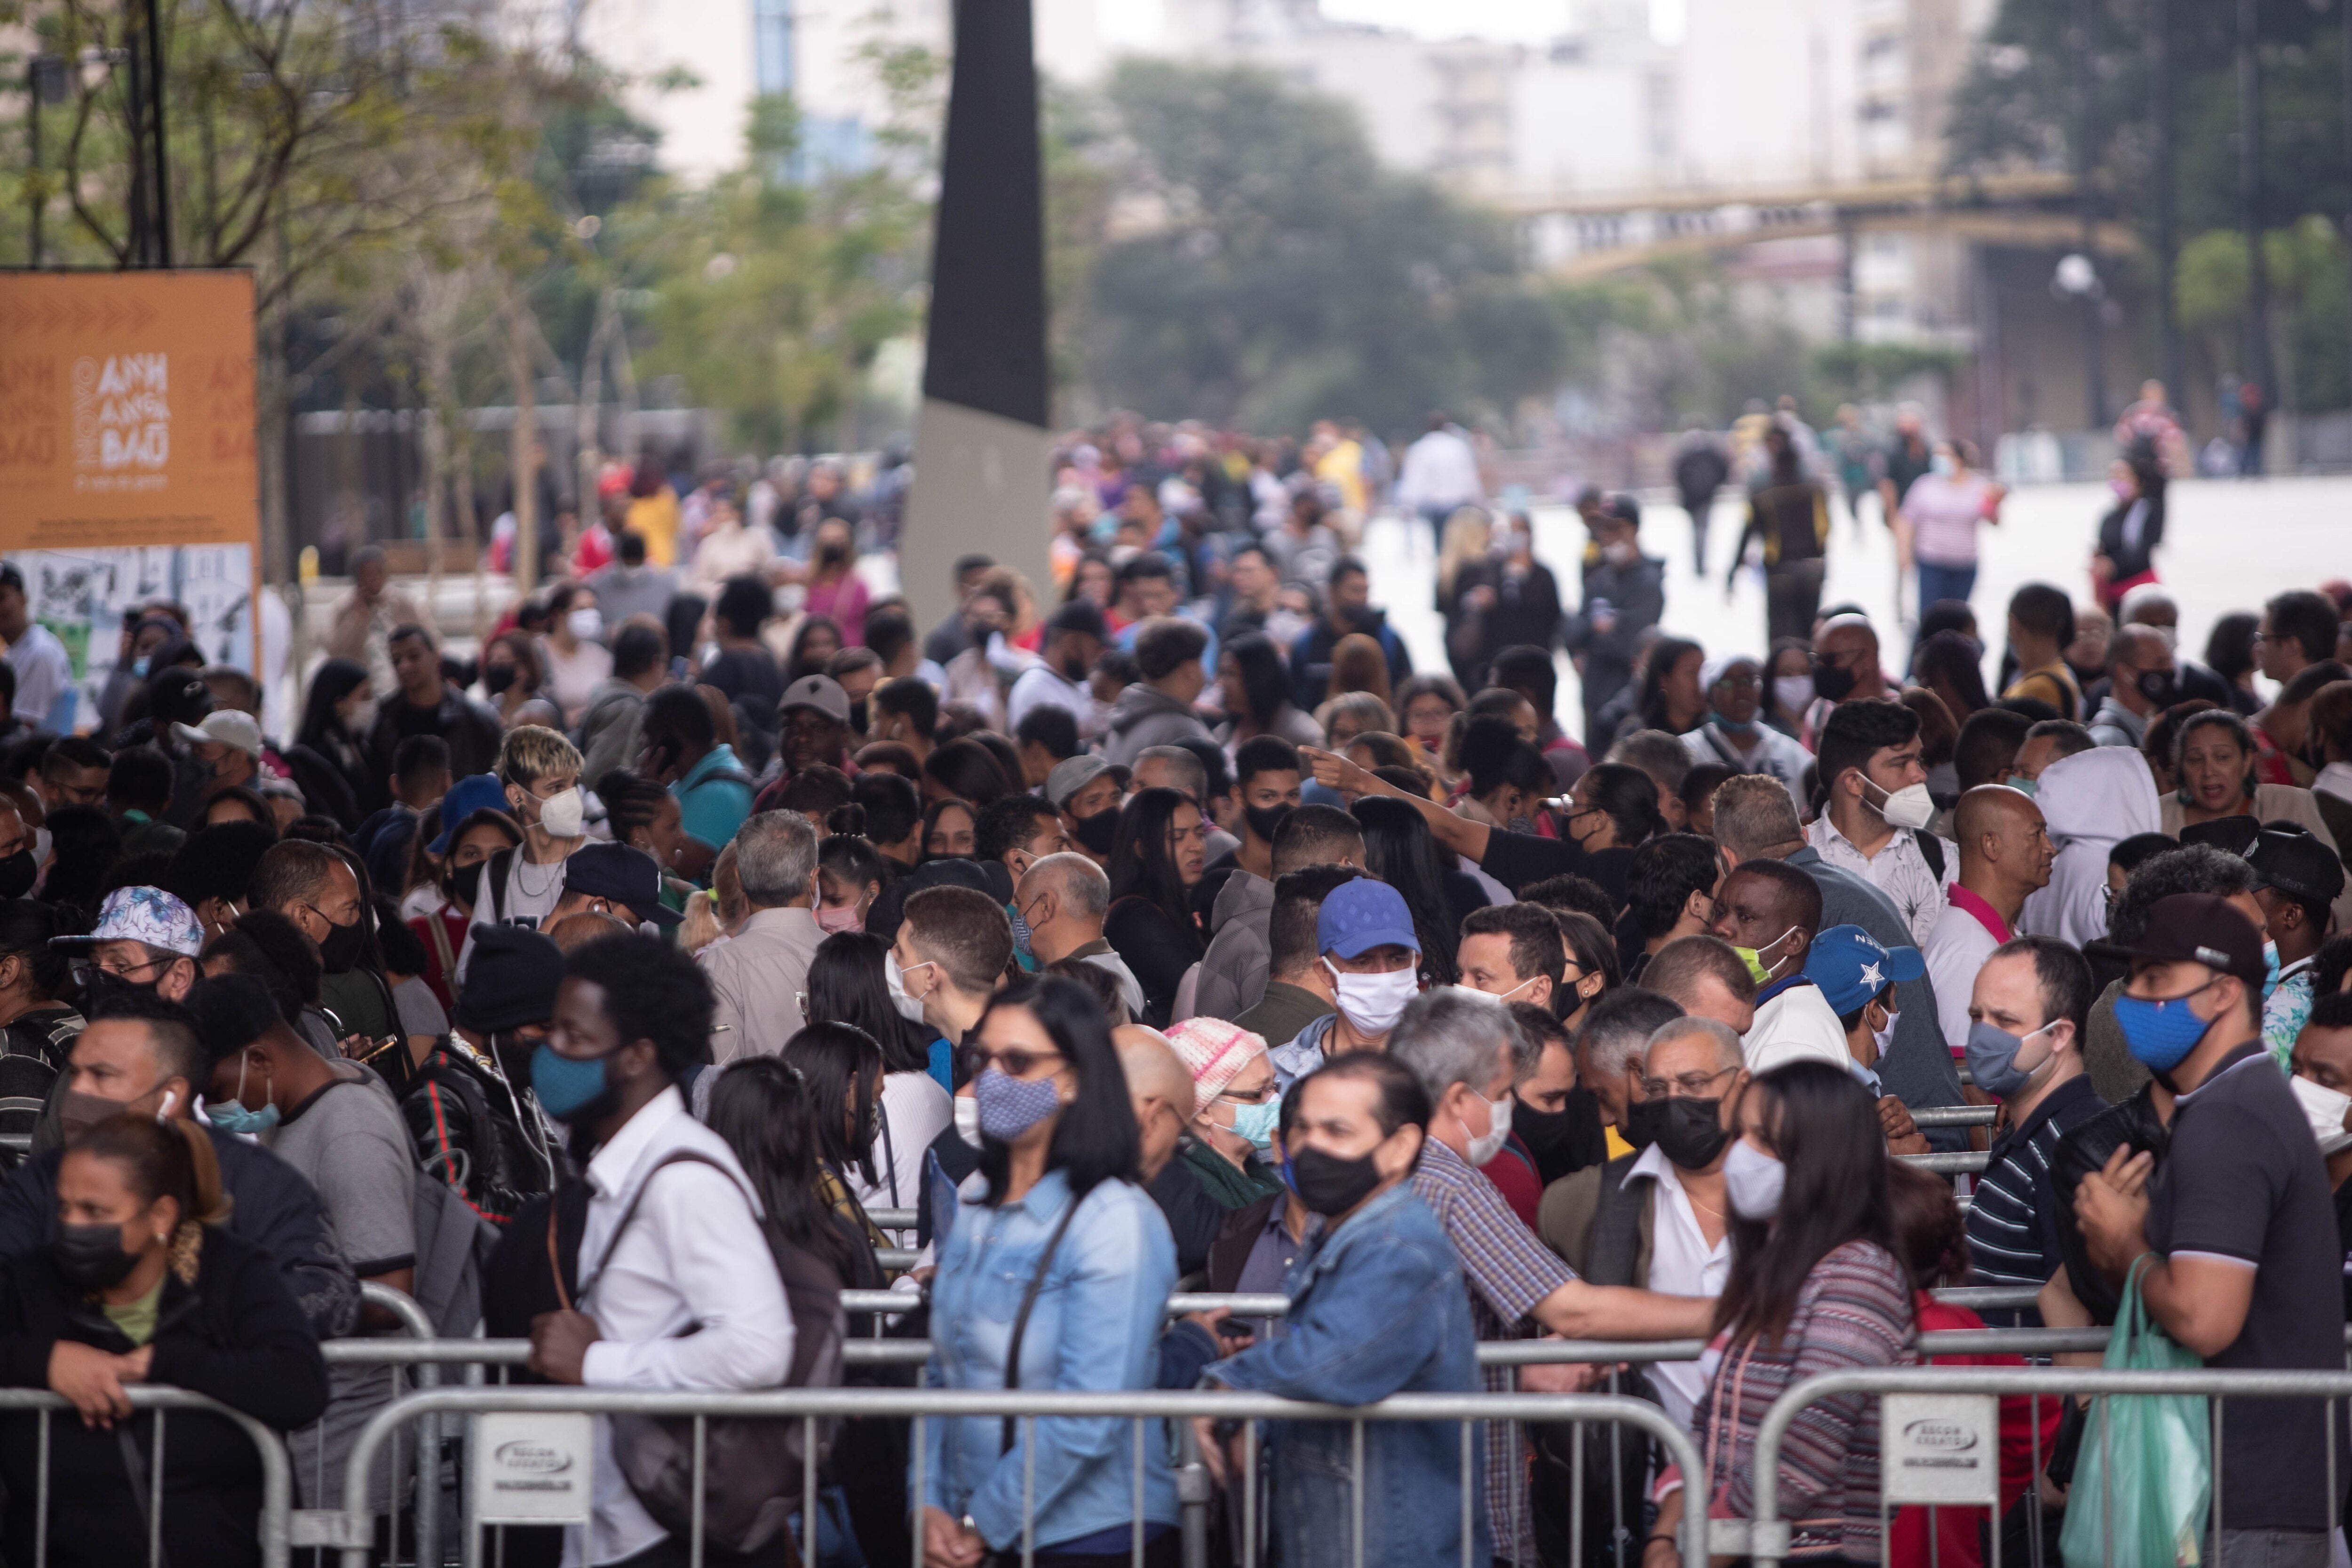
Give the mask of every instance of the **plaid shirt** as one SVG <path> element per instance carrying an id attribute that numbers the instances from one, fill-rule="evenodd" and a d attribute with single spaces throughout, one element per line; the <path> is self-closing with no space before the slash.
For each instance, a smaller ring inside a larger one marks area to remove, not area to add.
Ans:
<path id="1" fill-rule="evenodd" d="M 1472 1324 L 1480 1341 L 1532 1338 L 1541 1331 L 1528 1317 L 1538 1304 L 1577 1276 L 1517 1218 L 1492 1182 L 1444 1143 L 1426 1139 L 1412 1188 L 1437 1218 L 1457 1252 L 1468 1291 Z M 1484 1484 L 1488 1524 L 1496 1556 L 1532 1568 L 1538 1558 L 1527 1491 L 1528 1451 L 1524 1434 L 1511 1422 L 1486 1423 Z M 1507 1391 L 1512 1383 L 1508 1368 L 1482 1368 L 1483 1384 L 1488 1391 Z"/>

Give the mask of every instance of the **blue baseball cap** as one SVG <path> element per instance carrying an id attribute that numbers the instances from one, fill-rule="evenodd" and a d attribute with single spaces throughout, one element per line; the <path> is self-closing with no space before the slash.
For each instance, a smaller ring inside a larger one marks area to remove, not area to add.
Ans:
<path id="1" fill-rule="evenodd" d="M 436 856 L 446 854 L 454 831 L 477 810 L 486 809 L 509 810 L 503 786 L 493 773 L 470 776 L 453 784 L 440 802 L 440 834 L 426 847 Z"/>
<path id="2" fill-rule="evenodd" d="M 1392 886 L 1366 875 L 1346 882 L 1328 895 L 1319 906 L 1317 932 L 1318 952 L 1352 959 L 1379 946 L 1398 946 L 1419 955 L 1421 946 L 1409 910 L 1402 894 Z"/>
<path id="3" fill-rule="evenodd" d="M 1858 925 L 1843 925 L 1823 930 L 1813 937 L 1803 973 L 1821 990 L 1832 1011 L 1842 1016 L 1861 1009 L 1891 983 L 1913 981 L 1925 974 L 1925 959 L 1917 948 L 1906 946 L 1885 948 Z"/>

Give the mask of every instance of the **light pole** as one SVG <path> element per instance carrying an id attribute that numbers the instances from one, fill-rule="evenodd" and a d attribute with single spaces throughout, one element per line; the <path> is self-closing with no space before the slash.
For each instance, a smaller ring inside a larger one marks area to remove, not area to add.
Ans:
<path id="1" fill-rule="evenodd" d="M 47 53 L 34 53 L 26 61 L 27 135 L 30 175 L 27 185 L 29 266 L 38 269 L 43 264 L 43 225 L 46 194 L 41 180 L 41 110 L 44 105 L 63 102 L 68 95 L 67 62 L 63 57 Z"/>
<path id="2" fill-rule="evenodd" d="M 2105 425 L 2106 393 L 2104 372 L 2104 331 L 2105 287 L 2089 253 L 2078 252 L 2063 256 L 2055 266 L 2051 286 L 2053 297 L 2076 300 L 2083 310 L 2084 328 L 2084 349 L 2087 426 L 2095 432 Z"/>

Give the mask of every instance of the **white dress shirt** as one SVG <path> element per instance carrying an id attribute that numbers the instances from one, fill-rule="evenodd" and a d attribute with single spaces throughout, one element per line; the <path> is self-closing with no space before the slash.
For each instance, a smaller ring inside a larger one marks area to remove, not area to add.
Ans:
<path id="1" fill-rule="evenodd" d="M 1721 1295 L 1732 1257 L 1729 1235 L 1709 1246 L 1678 1173 L 1661 1147 L 1654 1144 L 1642 1153 L 1624 1179 L 1629 1183 L 1639 1176 L 1655 1178 L 1652 1196 L 1653 1243 L 1645 1289 L 1664 1294 L 1714 1298 Z M 1691 1413 L 1705 1391 L 1706 1380 L 1696 1362 L 1660 1362 L 1650 1366 L 1652 1380 L 1665 1415 L 1686 1431 L 1691 1429 Z"/>
<path id="2" fill-rule="evenodd" d="M 877 1183 L 867 1186 L 854 1165 L 844 1173 L 854 1197 L 864 1207 L 907 1208 L 917 1207 L 925 1151 L 952 1120 L 952 1100 L 928 1071 L 892 1071 L 884 1076 L 880 1098 L 881 1127 L 872 1150 Z"/>
<path id="3" fill-rule="evenodd" d="M 1475 450 L 1463 435 L 1450 428 L 1429 431 L 1408 447 L 1395 488 L 1398 504 L 1410 511 L 1425 507 L 1446 507 L 1478 504 L 1484 497 Z"/>
<path id="4" fill-rule="evenodd" d="M 579 1256 L 579 1309 L 595 1320 L 602 1336 L 585 1352 L 582 1381 L 587 1387 L 741 1391 L 779 1386 L 791 1367 L 794 1330 L 774 1268 L 752 1264 L 770 1257 L 749 1184 L 727 1143 L 691 1116 L 673 1086 L 632 1116 L 586 1166 L 591 1195 Z M 610 1422 L 598 1417 L 591 1526 L 565 1530 L 565 1568 L 617 1562 L 645 1551 L 667 1536 L 636 1500 L 612 1455 Z M 615 1236 L 620 1220 L 657 1162 L 677 1150 L 693 1150 L 725 1167 L 684 1161 L 663 1169 L 646 1190 L 626 1231 Z"/>
<path id="5" fill-rule="evenodd" d="M 1923 947 L 1945 908 L 1944 888 L 1957 877 L 1958 852 L 1955 842 L 1940 840 L 1943 865 L 1940 877 L 1928 864 L 1912 831 L 1897 830 L 1874 856 L 1866 856 L 1836 828 L 1826 812 L 1807 829 L 1807 841 L 1821 854 L 1824 862 L 1872 883 L 1895 904 L 1911 934 L 1914 944 Z"/>

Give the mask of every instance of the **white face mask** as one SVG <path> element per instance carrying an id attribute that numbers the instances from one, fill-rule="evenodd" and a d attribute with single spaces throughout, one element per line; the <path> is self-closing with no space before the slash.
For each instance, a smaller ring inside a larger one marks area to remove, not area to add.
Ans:
<path id="1" fill-rule="evenodd" d="M 34 834 L 35 841 L 33 851 L 37 867 L 47 867 L 53 856 L 53 838 L 50 831 L 45 826 L 35 828 Z"/>
<path id="2" fill-rule="evenodd" d="M 1405 1007 L 1418 992 L 1417 976 L 1412 967 L 1379 974 L 1345 974 L 1336 970 L 1328 958 L 1323 961 L 1335 984 L 1338 1009 L 1354 1030 L 1366 1037 L 1383 1037 L 1392 1030 Z"/>
<path id="3" fill-rule="evenodd" d="M 934 967 L 929 963 L 919 964 L 903 971 L 892 955 L 886 955 L 886 986 L 893 1004 L 900 1016 L 912 1022 L 923 1022 L 923 998 L 910 994 L 906 988 L 905 975 L 912 970 L 926 969 Z"/>
<path id="4" fill-rule="evenodd" d="M 982 1147 L 982 1136 L 980 1128 L 978 1100 L 972 1095 L 961 1095 L 952 1100 L 954 1125 L 959 1137 L 970 1146 L 976 1149 Z"/>
<path id="5" fill-rule="evenodd" d="M 584 827 L 584 796 L 576 785 L 541 802 L 539 809 L 539 824 L 548 833 L 558 840 L 580 836 Z"/>
<path id="6" fill-rule="evenodd" d="M 1891 827 L 1900 830 L 1916 830 L 1926 827 L 1935 817 L 1935 805 L 1924 782 L 1908 786 L 1889 795 L 1865 779 L 1866 790 L 1878 792 L 1883 798 L 1876 807 L 1884 821 Z"/>
<path id="7" fill-rule="evenodd" d="M 1503 993 L 1487 992 L 1477 987 L 1461 982 L 1454 983 L 1449 988 L 1464 993 L 1479 997 L 1500 1003 L 1507 1004 L 1534 984 L 1534 977 Z"/>
<path id="8" fill-rule="evenodd" d="M 1489 1131 L 1482 1135 L 1474 1135 L 1469 1138 L 1465 1156 L 1473 1166 L 1484 1167 L 1500 1154 L 1511 1132 L 1514 1098 L 1508 1092 L 1499 1101 L 1486 1101 L 1474 1090 L 1471 1094 L 1480 1099 L 1486 1107 L 1489 1121 Z"/>
<path id="9" fill-rule="evenodd" d="M 1787 1167 L 1778 1157 L 1760 1152 L 1741 1138 L 1732 1144 L 1722 1166 L 1727 1198 L 1735 1214 L 1750 1222 L 1767 1222 L 1778 1215 L 1785 1183 Z"/>
<path id="10" fill-rule="evenodd" d="M 1812 701 L 1815 695 L 1814 685 L 1810 675 L 1774 676 L 1772 685 L 1776 703 L 1781 707 L 1793 712 L 1800 712 Z"/>
<path id="11" fill-rule="evenodd" d="M 2326 1088 L 2302 1075 L 2290 1077 L 2290 1086 L 2325 1155 L 2343 1146 L 2347 1136 L 2345 1120 L 2347 1111 L 2352 1111 L 2352 1096 Z"/>
<path id="12" fill-rule="evenodd" d="M 567 629 L 573 637 L 581 641 L 594 641 L 600 638 L 604 628 L 600 610 L 591 607 L 570 612 L 566 618 Z"/>
<path id="13" fill-rule="evenodd" d="M 347 732 L 354 736 L 365 736 L 372 730 L 378 713 L 377 700 L 369 696 L 357 704 L 346 724 Z"/>
<path id="14" fill-rule="evenodd" d="M 1886 1023 L 1885 1029 L 1873 1030 L 1874 1046 L 1879 1059 L 1883 1061 L 1888 1055 L 1892 1039 L 1899 1019 L 1899 1010 L 1889 1010 L 1886 1015 Z"/>

